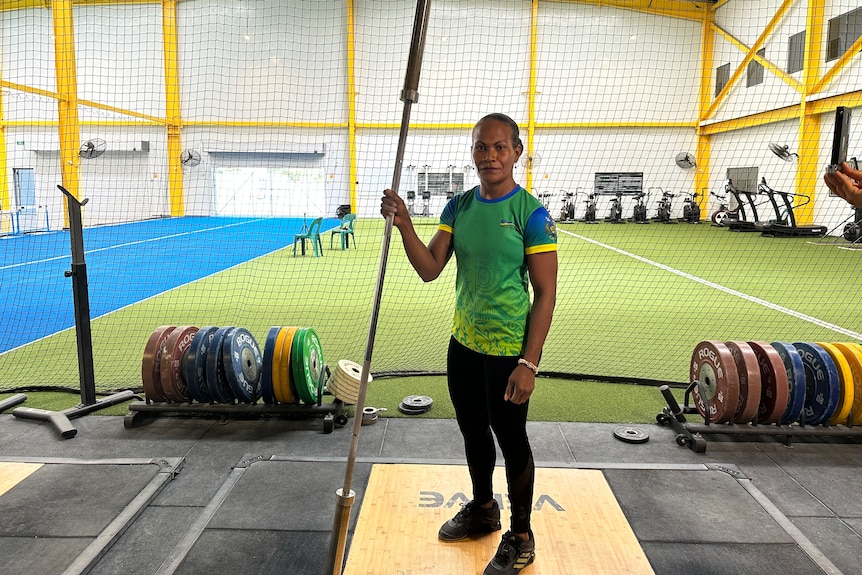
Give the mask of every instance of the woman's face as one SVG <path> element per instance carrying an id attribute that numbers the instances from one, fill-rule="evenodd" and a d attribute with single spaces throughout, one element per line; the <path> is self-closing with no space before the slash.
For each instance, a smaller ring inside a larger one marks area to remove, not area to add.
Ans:
<path id="1" fill-rule="evenodd" d="M 511 126 L 503 122 L 495 119 L 488 119 L 480 122 L 474 127 L 472 136 L 473 140 L 472 151 L 473 160 L 476 167 L 478 176 L 483 183 L 490 184 L 502 183 L 512 178 L 514 165 L 518 160 L 522 151 L 522 146 L 513 146 Z"/>

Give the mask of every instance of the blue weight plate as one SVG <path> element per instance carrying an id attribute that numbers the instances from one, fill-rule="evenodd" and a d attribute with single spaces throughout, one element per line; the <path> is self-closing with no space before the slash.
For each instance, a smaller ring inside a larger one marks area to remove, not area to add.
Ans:
<path id="1" fill-rule="evenodd" d="M 244 328 L 236 328 L 225 339 L 223 345 L 223 358 L 225 375 L 235 398 L 239 401 L 245 403 L 252 403 L 261 397 L 261 386 L 260 381 L 262 358 L 260 347 L 251 333 Z"/>
<path id="2" fill-rule="evenodd" d="M 834 362 L 825 349 L 815 343 L 801 342 L 795 342 L 794 345 L 798 351 L 805 367 L 806 383 L 805 422 L 814 425 L 826 423 L 830 419 L 838 405 L 841 386 L 839 374 Z"/>
<path id="3" fill-rule="evenodd" d="M 796 347 L 786 342 L 773 342 L 769 344 L 778 352 L 784 365 L 787 376 L 789 388 L 789 397 L 786 410 L 780 420 L 780 424 L 790 424 L 799 420 L 805 405 L 806 393 L 806 381 L 804 365 Z"/>
<path id="4" fill-rule="evenodd" d="M 206 381 L 208 390 L 212 400 L 217 403 L 231 403 L 233 399 L 233 394 L 225 375 L 224 363 L 222 358 L 224 341 L 236 327 L 222 327 L 215 332 L 212 338 L 210 347 L 207 354 L 206 363 Z"/>
<path id="5" fill-rule="evenodd" d="M 195 335 L 187 351 L 183 364 L 185 379 L 189 395 L 193 400 L 203 403 L 210 403 L 211 399 L 206 380 L 206 359 L 212 338 L 218 328 L 214 326 L 206 326 L 199 329 Z"/>
<path id="6" fill-rule="evenodd" d="M 274 364 L 275 348 L 278 334 L 281 328 L 277 326 L 270 328 L 265 343 L 262 359 L 260 377 L 261 397 L 266 404 L 275 404 L 276 402 L 274 393 L 273 378 L 272 372 Z"/>

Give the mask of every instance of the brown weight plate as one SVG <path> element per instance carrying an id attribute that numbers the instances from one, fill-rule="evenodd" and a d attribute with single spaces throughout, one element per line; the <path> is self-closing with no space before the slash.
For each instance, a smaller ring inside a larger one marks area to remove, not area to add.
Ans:
<path id="1" fill-rule="evenodd" d="M 159 326 L 151 334 L 146 344 L 142 361 L 142 381 L 145 393 L 149 400 L 162 402 L 168 399 L 163 390 L 161 384 L 160 364 L 162 356 L 165 350 L 166 341 L 169 335 L 177 326 Z"/>
<path id="2" fill-rule="evenodd" d="M 692 394 L 698 412 L 705 418 L 708 410 L 710 422 L 715 423 L 728 422 L 732 421 L 738 406 L 739 396 L 739 377 L 735 362 L 731 353 L 725 344 L 718 341 L 702 341 L 695 348 L 693 352 L 690 367 L 690 377 L 692 382 L 697 380 L 706 386 L 706 397 L 702 397 L 698 386 L 693 387 Z"/>
<path id="3" fill-rule="evenodd" d="M 756 355 L 747 343 L 739 341 L 729 341 L 725 343 L 736 363 L 737 371 L 739 378 L 739 397 L 738 406 L 733 419 L 734 423 L 750 423 L 758 413 L 761 396 L 761 380 L 760 369 Z"/>
<path id="4" fill-rule="evenodd" d="M 180 326 L 171 331 L 167 338 L 165 345 L 165 350 L 160 362 L 160 381 L 163 392 L 170 400 L 178 402 L 189 402 L 189 395 L 183 372 L 183 363 L 185 355 L 198 328 L 194 326 Z"/>
<path id="5" fill-rule="evenodd" d="M 773 346 L 765 342 L 747 342 L 757 357 L 761 378 L 761 395 L 758 422 L 762 424 L 780 423 L 781 417 L 787 409 L 789 398 L 789 382 L 786 369 L 780 356 Z"/>

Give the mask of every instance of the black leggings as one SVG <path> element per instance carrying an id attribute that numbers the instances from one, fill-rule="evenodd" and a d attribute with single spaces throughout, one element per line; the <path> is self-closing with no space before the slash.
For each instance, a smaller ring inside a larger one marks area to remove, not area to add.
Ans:
<path id="1" fill-rule="evenodd" d="M 511 531 L 522 534 L 529 531 L 535 471 L 532 453 L 526 431 L 526 424 L 529 402 L 519 405 L 503 400 L 509 376 L 517 366 L 518 357 L 489 356 L 472 351 L 451 338 L 448 351 L 448 385 L 458 424 L 464 439 L 466 457 L 473 486 L 473 499 L 480 504 L 493 499 L 492 478 L 496 460 L 496 452 L 491 430 L 496 437 L 504 458 L 511 510 Z"/>

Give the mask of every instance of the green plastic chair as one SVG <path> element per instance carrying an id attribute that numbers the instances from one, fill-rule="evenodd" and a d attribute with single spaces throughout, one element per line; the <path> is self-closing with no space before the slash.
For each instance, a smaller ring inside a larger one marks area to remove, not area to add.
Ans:
<path id="1" fill-rule="evenodd" d="M 305 244 L 306 239 L 312 242 L 314 256 L 319 257 L 323 255 L 322 242 L 320 235 L 320 229 L 323 218 L 320 217 L 313 220 L 307 230 L 305 230 L 294 236 L 293 252 L 293 256 L 296 257 L 296 248 L 297 242 L 301 242 L 301 253 L 304 257 L 306 251 Z"/>
<path id="2" fill-rule="evenodd" d="M 349 248 L 350 244 L 350 240 L 352 237 L 354 249 L 356 248 L 356 244 L 354 232 L 354 227 L 356 215 L 351 213 L 345 215 L 342 219 L 339 227 L 330 231 L 330 249 L 332 249 L 333 240 L 336 235 L 340 235 L 341 245 L 341 249 Z"/>

